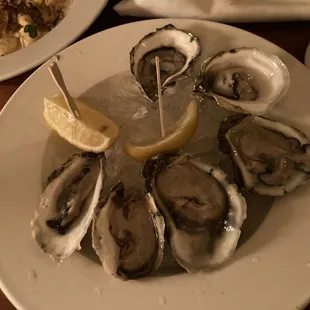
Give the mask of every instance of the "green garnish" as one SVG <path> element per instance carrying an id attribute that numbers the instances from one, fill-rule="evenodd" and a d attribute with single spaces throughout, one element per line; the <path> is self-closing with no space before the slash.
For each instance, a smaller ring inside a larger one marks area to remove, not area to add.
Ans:
<path id="1" fill-rule="evenodd" d="M 52 23 L 52 26 L 55 27 L 56 27 L 57 23 L 58 25 L 59 20 L 58 16 L 57 19 L 56 17 Z"/>
<path id="2" fill-rule="evenodd" d="M 29 33 L 29 36 L 34 39 L 35 38 L 38 36 L 38 28 L 34 25 L 26 25 L 24 28 L 24 32 Z"/>

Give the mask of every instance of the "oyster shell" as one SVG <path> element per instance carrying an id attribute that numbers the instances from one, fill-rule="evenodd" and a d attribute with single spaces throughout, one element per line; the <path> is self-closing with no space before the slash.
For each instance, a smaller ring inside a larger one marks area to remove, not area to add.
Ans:
<path id="1" fill-rule="evenodd" d="M 53 172 L 48 178 L 48 183 L 41 197 L 40 206 L 36 209 L 34 218 L 31 222 L 32 233 L 33 237 L 44 252 L 48 254 L 54 261 L 59 262 L 71 255 L 76 249 L 80 249 L 80 242 L 86 233 L 94 214 L 94 210 L 99 200 L 100 195 L 105 177 L 104 168 L 104 154 L 81 153 L 72 155 L 61 167 Z"/>
<path id="2" fill-rule="evenodd" d="M 200 55 L 201 51 L 199 39 L 186 31 L 178 29 L 169 23 L 168 25 L 158 29 L 154 32 L 148 34 L 140 40 L 136 46 L 134 46 L 130 53 L 130 67 L 132 72 L 145 95 L 152 101 L 156 101 L 158 96 L 157 91 L 157 82 L 156 75 L 155 56 L 159 56 L 160 60 L 160 65 L 162 88 L 163 90 L 185 76 L 195 59 Z"/>
<path id="3" fill-rule="evenodd" d="M 255 48 L 243 47 L 221 52 L 208 59 L 202 64 L 200 73 L 196 79 L 194 89 L 194 93 L 198 93 L 204 96 L 215 98 L 217 104 L 229 110 L 256 115 L 260 115 L 265 113 L 271 109 L 284 97 L 288 90 L 290 85 L 290 75 L 286 66 L 277 56 L 268 54 Z"/>
<path id="4" fill-rule="evenodd" d="M 310 178 L 310 155 L 309 140 L 298 130 L 288 125 L 261 117 L 241 114 L 229 117 L 222 123 L 219 132 L 220 147 L 222 152 L 230 154 L 236 168 L 237 174 L 241 176 L 243 185 L 246 190 L 255 192 L 261 195 L 274 196 L 280 196 L 292 191 L 299 186 L 305 183 Z"/>
<path id="5" fill-rule="evenodd" d="M 194 159 L 189 155 L 185 154 L 180 156 L 159 155 L 147 161 L 143 169 L 143 174 L 146 180 L 146 190 L 152 193 L 157 203 L 159 209 L 165 218 L 168 240 L 174 256 L 178 263 L 189 272 L 215 268 L 221 265 L 231 257 L 236 249 L 240 234 L 241 227 L 246 217 L 246 202 L 235 185 L 228 182 L 225 173 L 219 169 Z"/>
<path id="6" fill-rule="evenodd" d="M 124 279 L 132 279 L 146 276 L 159 267 L 162 261 L 164 245 L 164 233 L 165 227 L 164 220 L 157 208 L 151 194 L 146 195 L 135 189 L 129 190 L 125 190 L 123 183 L 120 182 L 112 189 L 105 202 L 99 204 L 94 218 L 92 231 L 93 247 L 100 259 L 106 272 L 110 275 Z"/>

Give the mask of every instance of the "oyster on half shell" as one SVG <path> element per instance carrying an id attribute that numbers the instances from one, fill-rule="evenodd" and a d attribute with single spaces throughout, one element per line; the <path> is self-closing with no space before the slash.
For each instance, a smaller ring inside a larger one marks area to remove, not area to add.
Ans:
<path id="1" fill-rule="evenodd" d="M 178 29 L 169 23 L 168 25 L 158 29 L 154 32 L 148 34 L 141 39 L 136 46 L 133 47 L 130 53 L 130 66 L 132 74 L 136 77 L 136 80 L 147 97 L 152 101 L 156 101 L 158 96 L 157 91 L 157 82 L 156 73 L 155 56 L 160 57 L 161 86 L 163 90 L 185 76 L 191 67 L 192 63 L 201 54 L 201 49 L 199 39 L 190 33 L 183 30 Z"/>
<path id="2" fill-rule="evenodd" d="M 120 182 L 111 190 L 105 201 L 99 204 L 94 218 L 92 231 L 93 247 L 100 259 L 106 272 L 110 275 L 123 279 L 132 279 L 146 276 L 159 267 L 162 261 L 164 245 L 164 235 L 165 225 L 164 220 L 157 208 L 151 194 L 145 194 L 134 188 L 125 190 L 123 183 Z"/>
<path id="3" fill-rule="evenodd" d="M 218 105 L 229 110 L 256 115 L 260 115 L 265 113 L 271 109 L 284 97 L 288 90 L 290 85 L 290 75 L 286 66 L 277 56 L 268 54 L 255 48 L 246 47 L 242 47 L 219 53 L 208 59 L 202 64 L 200 73 L 196 79 L 194 88 L 194 92 L 204 96 L 214 98 Z"/>
<path id="4" fill-rule="evenodd" d="M 41 197 L 41 201 L 39 206 L 35 212 L 35 216 L 31 223 L 32 236 L 44 252 L 48 254 L 54 261 L 59 262 L 71 255 L 76 249 L 80 250 L 80 243 L 86 232 L 93 218 L 95 208 L 98 202 L 105 178 L 104 167 L 105 160 L 103 154 L 82 153 L 80 154 L 73 154 L 60 168 L 55 170 L 48 178 L 48 183 Z"/>
<path id="5" fill-rule="evenodd" d="M 230 154 L 235 166 L 236 178 L 241 177 L 244 188 L 249 191 L 253 191 L 261 195 L 274 196 L 280 196 L 292 191 L 299 186 L 305 183 L 310 178 L 310 153 L 309 140 L 298 130 L 285 124 L 262 117 L 239 114 L 237 115 L 228 117 L 221 125 L 219 132 L 219 142 L 222 152 Z"/>
<path id="6" fill-rule="evenodd" d="M 189 155 L 185 154 L 180 156 L 159 155 L 145 162 L 143 173 L 146 180 L 146 189 L 153 194 L 159 209 L 165 219 L 168 240 L 174 257 L 181 266 L 189 272 L 196 272 L 200 270 L 212 269 L 220 266 L 232 256 L 237 246 L 241 231 L 241 227 L 246 217 L 247 208 L 245 200 L 234 184 L 229 183 L 224 172 L 217 168 L 194 159 Z"/>

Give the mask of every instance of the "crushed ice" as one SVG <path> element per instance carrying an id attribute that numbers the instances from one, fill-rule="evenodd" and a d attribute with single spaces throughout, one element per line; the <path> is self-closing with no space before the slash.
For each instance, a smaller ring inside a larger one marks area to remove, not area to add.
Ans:
<path id="1" fill-rule="evenodd" d="M 111 187 L 118 181 L 123 181 L 127 186 L 134 184 L 139 187 L 143 188 L 143 181 L 141 177 L 141 164 L 136 162 L 123 153 L 122 146 L 124 142 L 141 143 L 148 143 L 160 139 L 160 125 L 159 118 L 158 103 L 149 101 L 141 92 L 134 78 L 131 74 L 126 72 L 109 77 L 98 86 L 96 96 L 103 99 L 94 106 L 102 111 L 119 125 L 121 129 L 121 133 L 120 138 L 114 146 L 106 152 L 107 161 L 106 172 L 108 176 L 107 184 L 107 188 Z M 221 121 L 230 114 L 228 111 L 221 108 L 212 100 L 204 100 L 200 106 L 200 120 L 196 133 L 182 151 L 191 153 L 198 157 L 211 163 L 217 164 L 219 160 L 219 153 L 217 143 L 217 134 L 219 127 Z M 163 97 L 165 111 L 164 115 L 168 133 L 174 126 L 176 121 L 179 120 L 187 106 L 192 99 L 193 78 L 190 77 L 177 83 L 174 87 L 169 89 L 164 92 Z M 91 92 L 85 96 L 92 96 Z"/>

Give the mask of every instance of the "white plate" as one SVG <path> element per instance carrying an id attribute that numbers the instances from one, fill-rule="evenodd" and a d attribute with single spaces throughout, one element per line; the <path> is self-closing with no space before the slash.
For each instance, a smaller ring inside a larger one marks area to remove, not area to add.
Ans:
<path id="1" fill-rule="evenodd" d="M 81 0 L 74 0 L 74 1 L 69 10 L 68 14 L 58 26 L 45 36 L 28 47 L 17 51 L 13 53 L 0 58 L 0 82 L 7 79 L 14 77 L 31 69 L 41 64 L 54 55 L 66 47 L 81 35 L 94 21 L 99 15 L 106 5 L 109 0 L 93 0 L 89 1 Z"/>
<path id="2" fill-rule="evenodd" d="M 53 96 L 57 91 L 47 70 L 47 64 L 43 64 L 20 88 L 13 96 L 1 114 L 0 121 L 0 250 L 0 286 L 17 308 L 27 310 L 84 309 L 99 310 L 103 309 L 150 310 L 161 309 L 186 310 L 194 308 L 198 310 L 213 309 L 256 310 L 291 310 L 306 304 L 310 296 L 310 248 L 309 244 L 310 228 L 310 183 L 276 201 L 270 210 L 267 205 L 256 206 L 248 217 L 248 223 L 259 227 L 247 241 L 239 248 L 230 264 L 221 270 L 207 274 L 190 275 L 185 273 L 162 277 L 150 277 L 137 281 L 124 282 L 109 278 L 100 266 L 78 252 L 57 267 L 37 246 L 31 237 L 29 224 L 40 198 L 42 180 L 55 164 L 64 159 L 68 152 L 67 144 L 51 134 L 43 118 L 43 96 Z M 129 70 L 129 51 L 144 35 L 168 23 L 190 31 L 201 38 L 204 53 L 196 65 L 200 64 L 203 59 L 219 51 L 244 45 L 259 47 L 282 58 L 291 72 L 292 86 L 284 101 L 278 104 L 268 116 L 285 121 L 297 127 L 310 137 L 310 73 L 300 62 L 278 47 L 258 37 L 239 29 L 216 23 L 190 20 L 163 20 L 159 19 L 129 24 L 108 30 L 86 39 L 70 47 L 61 53 L 60 65 L 73 95 L 78 97 L 91 89 L 94 97 L 101 92 L 100 82 L 112 75 Z M 262 221 L 262 214 L 266 215 Z"/>

